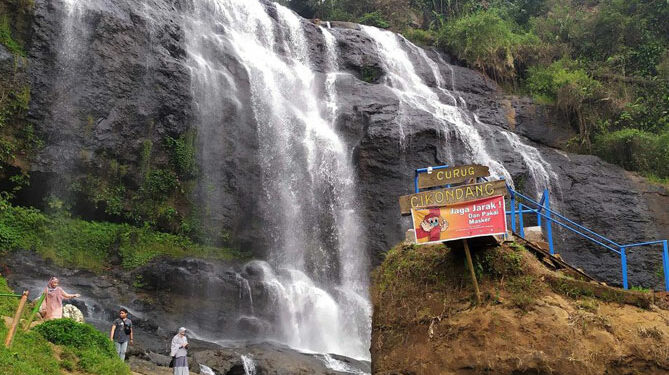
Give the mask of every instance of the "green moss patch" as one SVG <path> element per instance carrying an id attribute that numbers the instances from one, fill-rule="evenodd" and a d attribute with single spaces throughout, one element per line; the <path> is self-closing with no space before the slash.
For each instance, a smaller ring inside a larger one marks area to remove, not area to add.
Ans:
<path id="1" fill-rule="evenodd" d="M 232 249 L 199 244 L 184 236 L 160 232 L 147 228 L 134 227 L 128 224 L 88 221 L 70 217 L 62 212 L 54 215 L 47 215 L 34 208 L 19 207 L 11 205 L 4 200 L 0 200 L 0 254 L 6 254 L 11 251 L 20 250 L 34 250 L 44 257 L 61 266 L 83 269 L 99 272 L 111 266 L 111 258 L 119 254 L 123 266 L 127 269 L 139 267 L 160 256 L 179 258 L 191 256 L 209 259 L 246 259 L 248 255 Z"/>

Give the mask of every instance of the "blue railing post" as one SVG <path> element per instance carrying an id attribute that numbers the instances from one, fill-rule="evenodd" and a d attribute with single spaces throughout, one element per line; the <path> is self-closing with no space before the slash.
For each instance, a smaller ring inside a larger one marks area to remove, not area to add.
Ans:
<path id="1" fill-rule="evenodd" d="M 524 233 L 524 225 L 523 214 L 525 206 L 523 204 L 519 204 L 519 231 L 520 237 L 524 239 L 525 238 Z"/>
<path id="2" fill-rule="evenodd" d="M 550 198 L 548 189 L 544 190 L 545 205 L 542 206 L 546 208 L 545 219 L 546 217 L 546 229 L 547 241 L 549 245 L 549 251 L 551 255 L 555 255 L 552 233 L 552 225 L 550 205 Z"/>
<path id="3" fill-rule="evenodd" d="M 516 230 L 515 208 L 516 204 L 515 203 L 515 194 L 512 193 L 510 198 L 511 212 L 511 224 L 512 232 L 515 232 Z"/>
<path id="4" fill-rule="evenodd" d="M 620 250 L 622 269 L 622 273 L 623 287 L 626 291 L 628 288 L 627 267 L 626 251 L 625 247 L 621 247 Z"/>
<path id="5" fill-rule="evenodd" d="M 669 254 L 668 241 L 664 239 L 663 244 L 663 267 L 664 271 L 665 287 L 665 291 L 669 292 Z"/>

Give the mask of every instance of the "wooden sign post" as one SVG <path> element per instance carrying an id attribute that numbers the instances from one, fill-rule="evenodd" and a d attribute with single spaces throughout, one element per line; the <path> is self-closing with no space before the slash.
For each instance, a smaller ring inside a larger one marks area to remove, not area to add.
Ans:
<path id="1" fill-rule="evenodd" d="M 10 328 L 7 335 L 5 342 L 5 347 L 10 348 L 13 342 L 13 339 L 26 303 L 30 291 L 24 291 L 19 303 L 17 310 Z"/>
<path id="2" fill-rule="evenodd" d="M 475 290 L 477 302 L 480 306 L 481 302 L 481 295 L 478 284 L 474 268 L 467 239 L 462 239 L 463 243 L 467 261 L 468 267 L 470 271 L 472 280 Z"/>

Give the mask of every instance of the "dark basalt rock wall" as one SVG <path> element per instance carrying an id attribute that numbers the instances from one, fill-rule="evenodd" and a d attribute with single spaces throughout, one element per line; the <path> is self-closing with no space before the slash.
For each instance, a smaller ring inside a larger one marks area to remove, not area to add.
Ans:
<path id="1" fill-rule="evenodd" d="M 60 0 L 36 0 L 28 55 L 32 85 L 31 120 L 45 139 L 45 147 L 31 168 L 35 175 L 55 184 L 61 176 L 103 173 L 111 158 L 130 168 L 123 182 L 131 190 L 141 185 L 142 151 L 146 140 L 153 144 L 152 161 L 158 164 L 167 164 L 168 156 L 162 145 L 165 136 L 178 137 L 194 127 L 194 113 L 182 18 L 191 6 L 188 0 L 114 1 L 93 1 L 74 28 L 81 43 L 74 46 L 64 36 L 65 7 Z M 383 81 L 383 65 L 373 39 L 355 27 L 335 28 L 341 70 L 350 73 L 337 79 L 339 117 L 335 125 L 353 152 L 370 252 L 376 258 L 402 238 L 410 223 L 398 215 L 397 197 L 412 191 L 414 169 L 430 165 L 470 163 L 472 154 L 452 130 L 445 129 L 428 113 L 415 110 L 402 111 L 404 136 L 400 134 L 397 122 L 400 110 L 399 99 Z M 448 90 L 460 97 L 474 123 L 474 115 L 491 130 L 481 135 L 495 146 L 487 151 L 508 168 L 520 190 L 531 191 L 531 173 L 518 151 L 509 146 L 495 129 L 516 131 L 524 142 L 538 148 L 559 178 L 559 186 L 551 186 L 554 202 L 562 213 L 622 243 L 658 238 L 658 227 L 643 198 L 619 167 L 605 163 L 596 157 L 568 154 L 549 147 L 563 144 L 574 132 L 561 125 L 550 109 L 534 105 L 526 99 L 505 97 L 494 83 L 473 70 L 444 64 L 435 51 L 426 51 L 436 61 L 445 81 L 454 83 Z M 236 129 L 226 136 L 227 151 L 222 153 L 224 170 L 215 182 L 223 185 L 219 223 L 247 245 L 262 236 L 262 231 L 244 224 L 252 217 L 235 214 L 255 211 L 253 194 L 260 181 L 252 175 L 258 164 L 254 155 L 255 126 L 249 116 L 250 98 L 237 98 L 245 107 L 229 106 L 222 108 L 230 122 L 225 126 Z M 594 249 L 557 231 L 558 249 L 565 259 L 610 282 L 620 280 L 619 261 L 605 249 Z M 630 257 L 630 274 L 633 285 L 658 286 L 659 250 L 654 248 Z M 311 44 L 310 53 L 317 72 L 325 71 L 323 35 L 317 26 L 304 20 L 304 27 Z M 409 54 L 419 76 L 432 88 L 437 84 L 430 68 L 417 54 Z M 230 55 L 230 69 L 241 87 L 249 87 L 245 71 Z"/>

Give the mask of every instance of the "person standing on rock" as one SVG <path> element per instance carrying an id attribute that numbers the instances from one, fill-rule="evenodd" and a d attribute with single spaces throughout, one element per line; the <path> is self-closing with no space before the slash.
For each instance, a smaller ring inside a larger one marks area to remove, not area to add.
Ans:
<path id="1" fill-rule="evenodd" d="M 123 361 L 125 360 L 125 355 L 129 341 L 131 345 L 134 345 L 134 331 L 132 321 L 127 318 L 128 312 L 126 308 L 121 308 L 119 312 L 119 317 L 113 323 L 110 334 L 110 339 L 114 342 L 116 351 L 120 359 Z"/>
<path id="2" fill-rule="evenodd" d="M 60 319 L 63 315 L 62 301 L 65 299 L 78 298 L 81 294 L 67 294 L 59 285 L 59 279 L 53 276 L 49 281 L 45 292 L 46 296 L 43 304 L 44 318 L 45 320 Z"/>
<path id="3" fill-rule="evenodd" d="M 180 327 L 178 333 L 178 334 L 173 337 L 171 344 L 171 349 L 170 356 L 173 357 L 174 367 L 174 375 L 188 375 L 189 373 L 187 358 L 187 354 L 188 342 L 186 336 L 185 337 L 186 330 L 184 327 Z"/>

